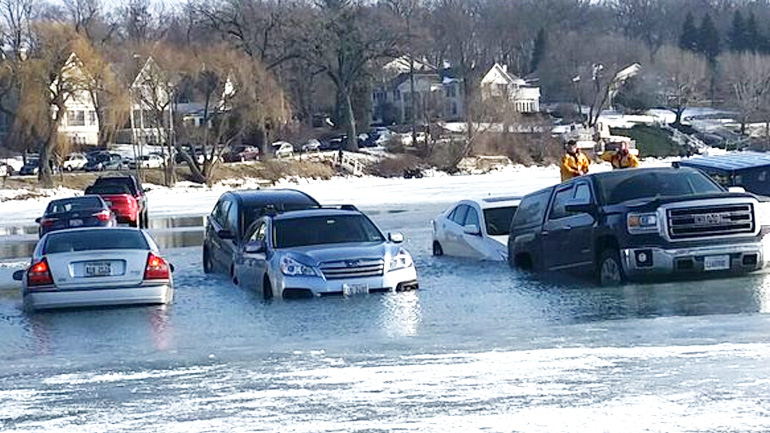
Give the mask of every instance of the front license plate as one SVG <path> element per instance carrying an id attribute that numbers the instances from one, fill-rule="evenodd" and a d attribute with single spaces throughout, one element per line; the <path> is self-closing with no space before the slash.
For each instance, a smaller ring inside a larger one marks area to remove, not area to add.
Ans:
<path id="1" fill-rule="evenodd" d="M 83 225 L 83 220 L 81 219 L 70 219 L 69 222 L 69 226 L 72 227 L 79 227 Z"/>
<path id="2" fill-rule="evenodd" d="M 107 276 L 111 275 L 111 264 L 108 262 L 94 262 L 85 264 L 84 273 L 86 277 L 92 277 Z"/>
<path id="3" fill-rule="evenodd" d="M 351 295 L 367 293 L 369 292 L 368 284 L 343 284 L 343 295 Z"/>
<path id="4" fill-rule="evenodd" d="M 719 255 L 717 256 L 704 256 L 704 271 L 726 270 L 730 269 L 730 255 Z"/>

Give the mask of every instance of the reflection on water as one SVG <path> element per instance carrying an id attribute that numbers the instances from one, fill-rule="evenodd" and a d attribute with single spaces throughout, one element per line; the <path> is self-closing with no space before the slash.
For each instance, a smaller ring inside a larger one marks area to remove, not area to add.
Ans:
<path id="1" fill-rule="evenodd" d="M 149 231 L 161 249 L 168 248 L 198 246 L 202 245 L 204 216 L 186 216 L 184 217 L 161 218 L 151 219 Z M 4 242 L 0 237 L 0 259 L 26 258 L 32 255 L 37 241 L 37 226 L 29 226 L 25 227 L 0 227 L 0 236 L 7 235 L 35 235 L 34 237 L 24 238 Z M 173 229 L 185 229 L 181 230 L 167 231 Z"/>
<path id="2" fill-rule="evenodd" d="M 383 297 L 383 305 L 384 307 L 381 311 L 380 321 L 386 333 L 393 336 L 408 336 L 417 335 L 422 316 L 419 298 L 417 291 L 411 291 L 402 293 L 387 295 Z"/>

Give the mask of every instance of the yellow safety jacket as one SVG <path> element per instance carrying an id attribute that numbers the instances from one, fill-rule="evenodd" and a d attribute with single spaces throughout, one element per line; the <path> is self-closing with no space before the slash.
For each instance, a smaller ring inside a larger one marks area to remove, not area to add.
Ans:
<path id="1" fill-rule="evenodd" d="M 619 151 L 613 152 L 605 152 L 601 155 L 601 159 L 611 163 L 613 169 L 617 169 L 639 167 L 640 164 L 638 158 L 633 154 L 629 152 L 624 155 Z"/>
<path id="2" fill-rule="evenodd" d="M 568 152 L 564 155 L 561 161 L 561 179 L 564 181 L 579 176 L 588 172 L 590 162 L 586 155 L 578 150 L 574 156 Z"/>

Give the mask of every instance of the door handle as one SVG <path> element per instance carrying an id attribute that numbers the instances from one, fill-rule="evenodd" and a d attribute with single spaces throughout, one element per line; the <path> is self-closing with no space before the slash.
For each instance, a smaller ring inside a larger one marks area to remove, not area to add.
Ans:
<path id="1" fill-rule="evenodd" d="M 567 225 L 563 227 L 563 230 L 568 231 L 569 231 L 573 228 L 569 225 Z"/>
<path id="2" fill-rule="evenodd" d="M 547 231 L 541 231 L 540 234 L 542 236 L 548 236 L 549 234 L 549 232 Z"/>

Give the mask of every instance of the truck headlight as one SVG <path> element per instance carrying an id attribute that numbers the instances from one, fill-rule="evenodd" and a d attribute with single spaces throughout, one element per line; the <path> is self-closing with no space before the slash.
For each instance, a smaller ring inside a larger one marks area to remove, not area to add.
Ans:
<path id="1" fill-rule="evenodd" d="M 402 269 L 407 268 L 413 265 L 413 262 L 410 254 L 404 249 L 400 249 L 397 255 L 392 258 L 389 267 L 389 271 L 393 271 Z"/>
<path id="2" fill-rule="evenodd" d="M 639 233 L 650 233 L 658 231 L 658 218 L 656 213 L 629 213 L 627 216 L 627 226 L 628 232 L 632 234 Z"/>
<path id="3" fill-rule="evenodd" d="M 280 268 L 282 273 L 287 276 L 320 276 L 319 272 L 315 268 L 298 262 L 290 257 L 282 257 L 280 264 Z"/>

